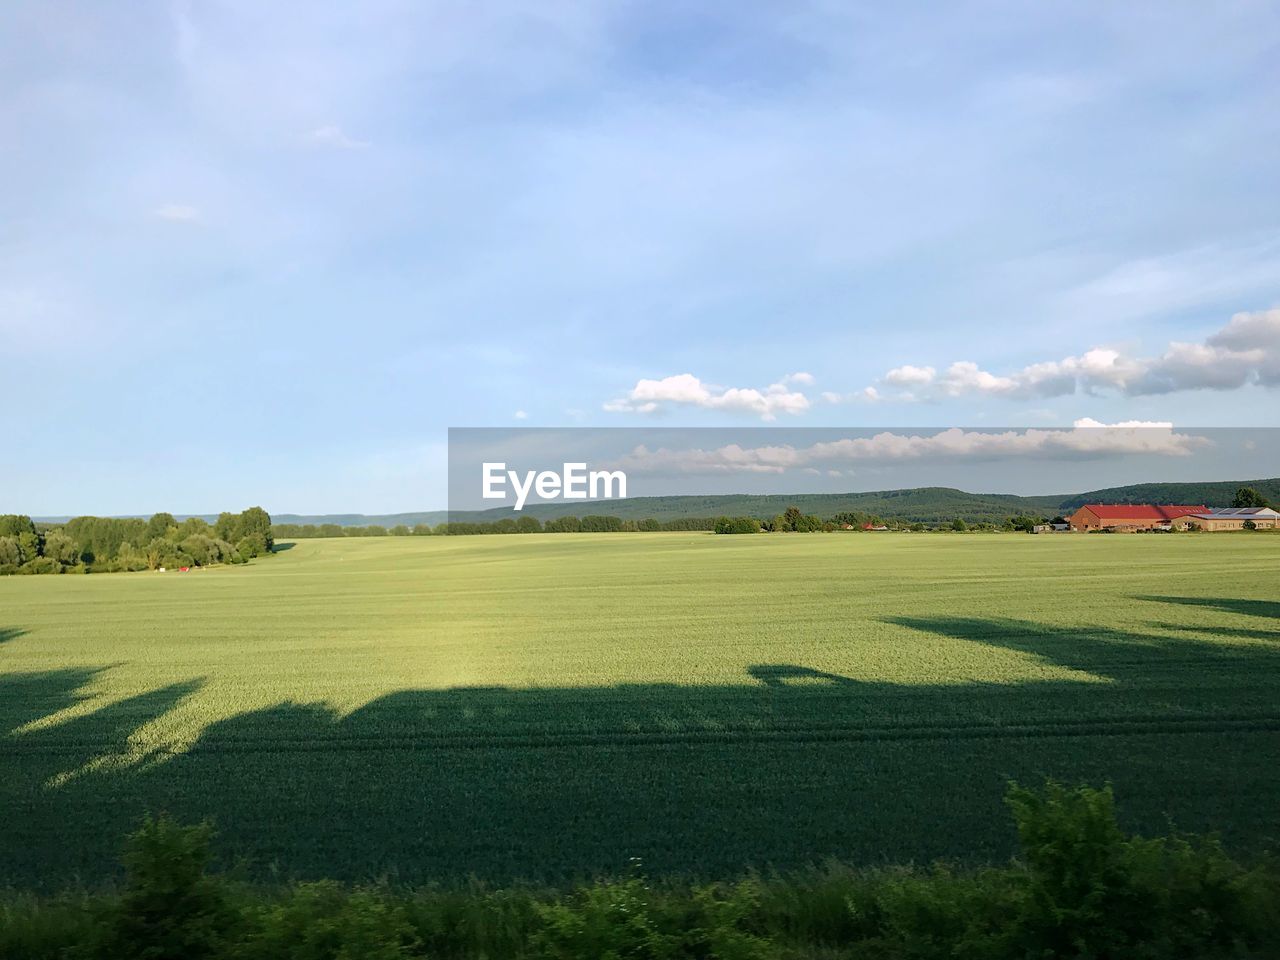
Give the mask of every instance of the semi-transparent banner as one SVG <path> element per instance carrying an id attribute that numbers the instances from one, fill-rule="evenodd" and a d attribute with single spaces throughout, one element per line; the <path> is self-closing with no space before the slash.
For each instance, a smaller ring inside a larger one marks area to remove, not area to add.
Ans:
<path id="1" fill-rule="evenodd" d="M 1131 484 L 1240 482 L 1280 477 L 1280 447 L 1277 428 L 1180 428 L 1158 424 L 1104 426 L 1087 421 L 1068 427 L 659 428 L 454 428 L 449 431 L 449 522 L 488 521 L 507 518 L 605 514 L 625 500 L 627 516 L 643 515 L 646 501 L 657 509 L 664 503 L 653 498 L 792 495 L 827 495 L 937 487 L 983 494 L 1010 494 L 1051 500 Z M 724 503 L 707 499 L 707 514 L 723 512 Z M 750 499 L 739 499 L 743 513 L 750 513 Z M 1150 499 L 1168 502 L 1153 488 Z M 687 514 L 697 505 L 685 502 L 681 510 Z M 774 506 L 761 502 L 759 513 Z"/>

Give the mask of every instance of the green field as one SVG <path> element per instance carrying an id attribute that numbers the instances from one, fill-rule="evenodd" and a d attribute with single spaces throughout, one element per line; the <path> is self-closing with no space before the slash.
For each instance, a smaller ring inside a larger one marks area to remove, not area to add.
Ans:
<path id="1" fill-rule="evenodd" d="M 220 853 L 256 876 L 541 879 L 623 870 L 637 856 L 651 873 L 734 873 L 749 864 L 788 866 L 834 856 L 864 862 L 1007 857 L 1014 839 L 1001 800 L 1007 778 L 1113 781 L 1129 828 L 1219 830 L 1229 846 L 1251 852 L 1280 835 L 1280 538 L 1263 535 L 1084 536 L 848 534 L 721 537 L 698 533 L 310 540 L 250 565 L 181 573 L 3 578 L 0 593 L 0 884 L 55 885 L 107 875 L 122 836 L 146 810 L 217 820 Z"/>

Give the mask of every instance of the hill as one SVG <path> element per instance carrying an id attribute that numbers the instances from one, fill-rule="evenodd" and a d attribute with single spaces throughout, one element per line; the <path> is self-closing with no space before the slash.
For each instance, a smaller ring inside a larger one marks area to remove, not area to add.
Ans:
<path id="1" fill-rule="evenodd" d="M 1086 503 L 1140 503 L 1205 505 L 1210 506 L 1229 506 L 1234 495 L 1240 487 L 1252 487 L 1274 505 L 1280 502 L 1280 478 L 1252 480 L 1172 483 L 1145 483 L 1094 490 L 1067 498 L 1060 504 L 1061 508 L 1073 510 Z"/>
<path id="2" fill-rule="evenodd" d="M 627 519 L 651 518 L 663 521 L 681 518 L 742 515 L 763 518 L 775 516 L 791 505 L 825 518 L 841 512 L 861 512 L 885 518 L 930 523 L 961 517 L 969 521 L 1000 520 L 1013 515 L 1050 515 L 1069 512 L 1086 503 L 1179 503 L 1227 506 L 1238 488 L 1252 486 L 1274 504 L 1280 503 L 1280 478 L 1267 479 L 1170 483 L 1146 483 L 1098 489 L 1077 494 L 1030 496 L 969 492 L 947 487 L 928 487 L 836 494 L 719 495 L 640 497 L 622 500 L 529 505 L 523 512 L 542 520 L 569 515 L 605 514 Z M 516 515 L 509 507 L 451 513 L 442 510 L 373 515 L 355 513 L 317 515 L 273 514 L 274 523 L 353 526 L 435 525 L 447 521 L 489 522 Z M 45 522 L 65 522 L 66 517 L 36 519 Z M 214 514 L 204 518 L 213 522 Z"/>
<path id="3" fill-rule="evenodd" d="M 1082 504 L 1092 502 L 1125 503 L 1184 503 L 1226 506 L 1240 486 L 1252 486 L 1274 503 L 1280 503 L 1280 478 L 1271 479 L 1180 483 L 1148 483 L 1099 489 L 1082 493 L 1033 496 L 968 492 L 953 488 L 930 487 L 834 494 L 723 495 L 638 497 L 621 500 L 528 505 L 522 513 L 544 520 L 569 515 L 601 514 L 636 520 L 650 518 L 662 521 L 691 517 L 734 516 L 774 517 L 790 506 L 826 518 L 846 511 L 911 522 L 935 523 L 961 517 L 970 522 L 997 520 L 1020 514 L 1049 516 L 1072 511 Z M 437 524 L 446 521 L 490 522 L 517 515 L 508 507 L 479 511 L 436 511 L 382 515 L 347 514 L 318 516 L 280 515 L 274 518 L 279 523 L 317 524 L 332 523 L 344 526 Z"/>

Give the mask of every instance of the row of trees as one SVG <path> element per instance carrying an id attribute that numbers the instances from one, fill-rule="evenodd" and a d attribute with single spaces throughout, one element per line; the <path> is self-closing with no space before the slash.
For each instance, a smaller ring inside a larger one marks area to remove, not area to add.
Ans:
<path id="1" fill-rule="evenodd" d="M 717 517 L 714 526 L 714 531 L 719 534 L 745 534 L 765 532 L 832 532 L 838 530 L 886 529 L 919 532 L 931 530 L 945 530 L 959 532 L 1031 531 L 1035 525 L 1048 522 L 1046 518 L 1027 516 L 1010 517 L 1000 524 L 987 521 L 971 524 L 959 516 L 942 525 L 928 526 L 921 522 L 909 522 L 898 520 L 885 521 L 874 515 L 858 512 L 841 512 L 825 520 L 811 514 L 803 514 L 798 507 L 791 506 L 784 513 L 771 519 L 761 520 L 751 517 Z"/>
<path id="2" fill-rule="evenodd" d="M 146 520 L 136 518 L 76 517 L 61 525 L 37 525 L 27 515 L 0 515 L 0 574 L 129 571 L 244 562 L 273 551 L 274 539 L 270 515 L 258 506 L 238 513 L 222 512 L 213 525 L 196 516 L 179 522 L 169 513 L 158 513 Z"/>
<path id="3" fill-rule="evenodd" d="M 680 518 L 668 521 L 624 519 L 609 515 L 568 516 L 550 519 L 544 523 L 532 516 L 526 515 L 518 518 L 506 518 L 491 522 L 468 522 L 440 523 L 433 527 L 423 524 L 412 526 L 400 525 L 388 528 L 380 525 L 362 526 L 277 524 L 272 528 L 277 539 L 403 536 L 441 536 L 544 533 L 604 532 L 612 533 L 647 532 L 689 530 L 711 530 L 715 522 L 710 518 Z"/>

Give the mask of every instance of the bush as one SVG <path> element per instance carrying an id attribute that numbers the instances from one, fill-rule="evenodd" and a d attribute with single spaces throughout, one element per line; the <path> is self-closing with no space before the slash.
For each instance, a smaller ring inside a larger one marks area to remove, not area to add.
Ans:
<path id="1" fill-rule="evenodd" d="M 182 826 L 167 818 L 147 819 L 127 841 L 123 862 L 127 879 L 123 893 L 107 912 L 95 955 L 105 958 L 185 958 L 189 960 L 217 956 L 227 942 L 236 919 L 222 881 L 206 875 L 213 833 L 210 825 Z"/>
<path id="2" fill-rule="evenodd" d="M 245 561 L 264 555 L 267 551 L 267 544 L 261 534 L 253 533 L 240 539 L 236 545 L 236 553 Z"/>
<path id="3" fill-rule="evenodd" d="M 252 921 L 252 930 L 236 955 L 239 960 L 317 960 L 321 958 L 350 958 L 354 960 L 395 960 L 419 955 L 417 936 L 407 920 L 404 908 L 388 891 L 378 890 L 347 892 L 336 883 L 324 881 L 299 885 L 282 901 L 258 912 Z"/>
<path id="4" fill-rule="evenodd" d="M 25 574 L 57 574 L 62 572 L 63 567 L 58 561 L 50 557 L 35 557 L 21 565 L 19 572 Z"/>
<path id="5" fill-rule="evenodd" d="M 1006 958 L 1105 958 L 1147 960 L 1232 960 L 1280 956 L 1280 931 L 1273 919 L 1280 898 L 1280 872 L 1271 860 L 1245 870 L 1211 840 L 1131 837 L 1119 829 L 1111 789 L 1067 788 L 1051 782 L 1038 792 L 1011 785 L 1007 797 L 1020 844 L 1020 857 L 1008 865 L 965 870 L 945 866 L 862 869 L 837 863 L 784 875 L 750 876 L 736 883 L 652 885 L 640 874 L 585 883 L 557 894 L 527 887 L 488 891 L 478 885 L 410 891 L 379 886 L 351 889 L 328 881 L 252 889 L 208 873 L 212 833 L 208 825 L 184 827 L 164 818 L 146 821 L 127 843 L 122 891 L 37 898 L 8 893 L 0 897 L 0 957 L 273 960 L 395 960 L 406 957 L 662 958 L 666 960 L 772 960 L 783 957 L 1002 960 Z"/>
<path id="6" fill-rule="evenodd" d="M 715 523 L 714 530 L 715 534 L 755 534 L 761 532 L 761 523 L 753 517 L 717 517 Z"/>

